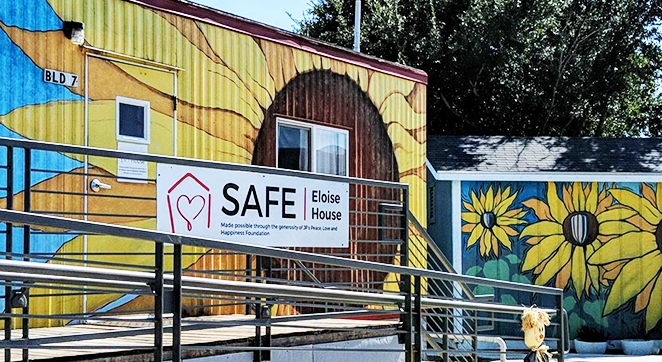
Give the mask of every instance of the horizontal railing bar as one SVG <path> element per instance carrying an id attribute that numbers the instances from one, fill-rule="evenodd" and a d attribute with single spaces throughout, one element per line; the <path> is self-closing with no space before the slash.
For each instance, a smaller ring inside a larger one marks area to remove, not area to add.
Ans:
<path id="1" fill-rule="evenodd" d="M 63 215 L 86 216 L 96 216 L 115 217 L 138 218 L 148 219 L 151 218 L 156 218 L 156 215 L 143 215 L 121 214 L 102 213 L 76 212 L 70 212 L 50 210 L 31 210 L 31 212 L 38 214 L 59 215 Z"/>
<path id="2" fill-rule="evenodd" d="M 117 158 L 195 167 L 236 171 L 256 172 L 262 174 L 283 175 L 311 179 L 342 182 L 370 186 L 385 187 L 399 189 L 409 189 L 407 184 L 393 182 L 372 180 L 314 173 L 307 172 L 273 168 L 261 166 L 237 164 L 161 155 L 157 155 L 126 151 L 113 150 L 83 146 L 71 145 L 23 139 L 16 139 L 4 137 L 0 137 L 0 146 L 42 150 L 112 158 Z"/>
<path id="3" fill-rule="evenodd" d="M 211 239 L 123 226 L 50 216 L 46 216 L 33 213 L 0 209 L 0 221 L 21 224 L 56 227 L 92 233 L 148 240 L 159 242 L 222 249 L 271 257 L 299 260 L 305 262 L 319 263 L 359 269 L 369 269 L 378 271 L 448 280 L 528 292 L 557 295 L 563 295 L 563 290 L 556 288 L 523 284 L 513 282 L 494 280 L 455 274 L 366 261 L 361 261 L 345 258 L 253 245 L 236 242 Z"/>
<path id="4" fill-rule="evenodd" d="M 182 290 L 189 292 L 204 294 L 243 295 L 254 295 L 258 297 L 270 297 L 276 299 L 335 301 L 346 303 L 356 303 L 398 305 L 404 302 L 405 296 L 347 291 L 282 285 L 242 282 L 183 276 L 182 281 L 183 285 Z M 33 280 L 41 281 L 45 279 L 60 284 L 81 284 L 85 285 L 106 283 L 110 285 L 121 286 L 144 287 L 154 280 L 154 273 L 125 271 L 121 270 L 39 263 L 9 260 L 0 260 L 0 279 L 32 281 Z M 523 307 L 498 304 L 421 298 L 422 305 L 427 308 L 454 308 L 488 312 L 520 314 L 527 308 Z M 165 288 L 172 289 L 173 275 L 164 275 Z M 542 309 L 550 314 L 556 314 L 556 309 Z M 13 271 L 20 271 L 24 273 L 17 273 Z"/>
<path id="5" fill-rule="evenodd" d="M 74 192 L 64 191 L 46 190 L 42 190 L 34 189 L 30 191 L 34 193 L 53 194 L 61 195 L 80 196 L 98 197 L 107 198 L 127 199 L 134 200 L 140 200 L 155 201 L 158 199 L 155 197 L 131 196 L 127 195 L 117 195 L 102 193 L 94 193 Z"/>

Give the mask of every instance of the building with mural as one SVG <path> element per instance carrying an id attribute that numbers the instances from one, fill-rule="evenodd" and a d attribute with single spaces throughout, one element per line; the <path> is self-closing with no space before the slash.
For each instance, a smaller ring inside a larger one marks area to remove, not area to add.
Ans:
<path id="1" fill-rule="evenodd" d="M 571 337 L 583 325 L 605 329 L 611 339 L 638 338 L 645 336 L 658 339 L 662 337 L 662 230 L 662 167 L 659 162 L 662 146 L 659 139 L 457 137 L 431 136 L 428 141 L 429 232 L 458 269 L 465 274 L 510 281 L 563 288 L 565 292 L 564 307 L 568 312 Z M 537 302 L 534 298 L 513 294 L 501 294 L 494 297 L 504 303 L 529 305 Z M 484 288 L 476 294 L 493 294 L 493 290 Z"/>
<path id="2" fill-rule="evenodd" d="M 426 218 L 426 74 L 421 71 L 359 54 L 211 9 L 179 0 L 25 0 L 1 2 L 0 9 L 0 93 L 0 136 L 145 153 L 284 168 L 360 178 L 408 183 L 410 212 L 424 222 Z M 30 162 L 34 171 L 30 180 L 31 189 L 60 189 L 66 193 L 32 193 L 32 209 L 105 223 L 155 229 L 154 183 L 130 181 L 139 178 L 154 179 L 156 167 L 144 168 L 102 156 L 83 157 L 35 151 Z M 103 252 L 133 252 L 125 261 L 138 265 L 154 263 L 144 245 L 127 239 L 109 241 L 106 237 L 41 232 L 32 236 L 31 254 L 88 253 L 90 260 L 112 263 L 128 256 L 104 256 Z M 30 313 L 76 313 L 139 308 L 144 299 L 107 294 L 82 296 L 60 295 L 31 301 Z M 185 256 L 183 264 L 191 270 L 238 269 L 246 266 L 245 258 L 213 255 Z M 115 192 L 134 196 L 134 200 L 87 197 L 88 185 L 77 175 L 83 172 L 107 177 Z M 24 180 L 14 179 L 14 207 L 21 208 Z M 211 313 L 243 313 L 243 305 L 212 308 Z M 14 233 L 14 252 L 20 253 L 21 233 Z M 21 168 L 23 153 L 14 154 L 14 165 Z M 6 170 L 2 170 L 0 185 L 6 190 Z M 0 204 L 7 205 L 6 191 L 2 191 Z M 57 325 L 59 320 L 35 322 Z M 388 199 L 388 195 L 371 195 Z"/>

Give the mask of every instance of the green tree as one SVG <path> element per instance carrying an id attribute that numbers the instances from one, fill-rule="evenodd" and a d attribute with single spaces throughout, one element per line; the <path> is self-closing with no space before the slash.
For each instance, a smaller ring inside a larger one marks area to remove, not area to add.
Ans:
<path id="1" fill-rule="evenodd" d="M 362 52 L 425 70 L 429 74 L 428 97 L 428 132 L 440 134 L 459 134 L 538 136 L 542 135 L 585 136 L 662 135 L 662 101 L 656 90 L 662 64 L 661 36 L 658 29 L 662 9 L 657 0 L 625 1 L 593 0 L 363 0 Z M 311 9 L 297 25 L 301 34 L 349 48 L 353 45 L 354 0 L 315 0 Z"/>

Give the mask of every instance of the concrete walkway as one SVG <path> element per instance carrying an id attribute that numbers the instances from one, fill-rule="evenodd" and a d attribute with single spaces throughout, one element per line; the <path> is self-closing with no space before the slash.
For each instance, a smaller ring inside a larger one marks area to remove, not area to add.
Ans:
<path id="1" fill-rule="evenodd" d="M 584 355 L 572 353 L 566 355 L 565 362 L 596 362 L 600 361 L 617 362 L 633 361 L 638 362 L 662 362 L 662 355 L 641 356 L 617 355 Z"/>

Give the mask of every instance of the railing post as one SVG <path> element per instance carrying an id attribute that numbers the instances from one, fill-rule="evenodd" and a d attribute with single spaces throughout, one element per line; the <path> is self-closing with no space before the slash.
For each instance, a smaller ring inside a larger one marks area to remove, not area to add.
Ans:
<path id="1" fill-rule="evenodd" d="M 475 362 L 479 362 L 478 351 L 478 319 L 477 321 L 478 315 L 478 310 L 469 311 L 468 315 L 472 318 L 471 319 L 470 323 L 472 330 L 472 355 Z"/>
<path id="2" fill-rule="evenodd" d="M 30 212 L 31 208 L 31 148 L 25 148 L 24 155 L 24 212 Z M 30 261 L 29 255 L 31 247 L 30 248 L 31 228 L 29 225 L 25 225 L 23 229 L 24 230 L 23 241 L 23 261 Z M 29 337 L 29 318 L 22 318 L 22 338 L 27 340 Z M 25 296 L 27 300 L 26 306 L 23 309 L 23 315 L 29 315 L 29 289 L 25 289 Z M 22 360 L 25 362 L 29 362 L 29 349 L 22 349 Z"/>
<path id="3" fill-rule="evenodd" d="M 181 337 L 182 315 L 182 244 L 175 244 L 173 247 L 173 271 L 174 275 L 173 286 L 173 310 L 172 343 L 172 362 L 181 362 Z"/>
<path id="4" fill-rule="evenodd" d="M 422 300 L 422 285 L 421 276 L 415 276 L 415 301 L 414 306 L 416 317 L 414 320 L 414 362 L 422 362 L 423 350 L 423 332 L 422 328 L 423 318 L 423 312 L 421 300 Z"/>
<path id="5" fill-rule="evenodd" d="M 6 208 L 9 210 L 13 210 L 13 148 L 8 146 L 7 149 L 7 178 L 6 182 L 7 188 L 7 197 Z M 9 223 L 6 223 L 6 259 L 12 260 L 11 254 L 13 250 L 13 224 Z M 7 342 L 11 341 L 12 321 L 11 316 L 4 319 L 4 329 L 5 341 Z M 10 301 L 12 288 L 9 285 L 5 287 L 5 313 L 11 314 L 11 305 Z M 11 348 L 6 348 L 4 352 L 4 358 L 5 362 L 11 362 Z"/>
<path id="6" fill-rule="evenodd" d="M 160 242 L 155 242 L 155 265 L 154 296 L 154 362 L 163 362 L 163 318 L 164 294 L 164 244 Z"/>
<path id="7" fill-rule="evenodd" d="M 445 315 L 443 318 L 443 333 L 442 340 L 443 358 L 443 362 L 449 362 L 450 357 L 449 348 L 450 348 L 449 341 L 449 327 L 450 323 L 449 322 L 451 310 L 447 308 L 443 310 Z"/>
<path id="8" fill-rule="evenodd" d="M 261 338 L 263 338 L 262 345 L 264 347 L 271 347 L 272 339 L 271 332 L 271 326 L 270 322 L 272 310 L 270 304 L 263 305 L 262 318 L 269 322 L 265 327 L 265 335 Z M 266 259 L 266 263 L 265 276 L 267 279 L 266 283 L 272 276 L 272 271 L 271 269 L 272 261 L 270 257 Z M 264 350 L 261 357 L 263 361 L 271 361 L 271 350 Z"/>
<path id="9" fill-rule="evenodd" d="M 568 328 L 565 325 L 563 315 L 564 311 L 563 302 L 564 295 L 560 292 L 557 296 L 557 317 L 559 325 L 558 330 L 558 340 L 559 340 L 557 345 L 558 349 L 558 353 L 557 362 L 564 362 L 565 340 L 565 328 Z"/>
<path id="10" fill-rule="evenodd" d="M 255 298 L 256 303 L 254 304 L 255 312 L 255 318 L 258 323 L 255 328 L 255 334 L 254 343 L 257 348 L 253 352 L 253 362 L 262 362 L 262 353 L 261 349 L 262 345 L 262 340 L 261 327 L 258 322 L 262 319 L 262 308 L 261 299 L 258 297 Z M 261 283 L 260 277 L 262 276 L 262 256 L 256 256 L 256 276 L 255 283 Z"/>
<path id="11" fill-rule="evenodd" d="M 413 333 L 413 322 L 412 289 L 411 285 L 412 281 L 410 275 L 401 275 L 402 285 L 405 297 L 404 304 L 404 312 L 402 316 L 404 318 L 403 323 L 405 355 L 405 362 L 413 362 L 413 349 L 414 349 L 412 337 Z"/>

